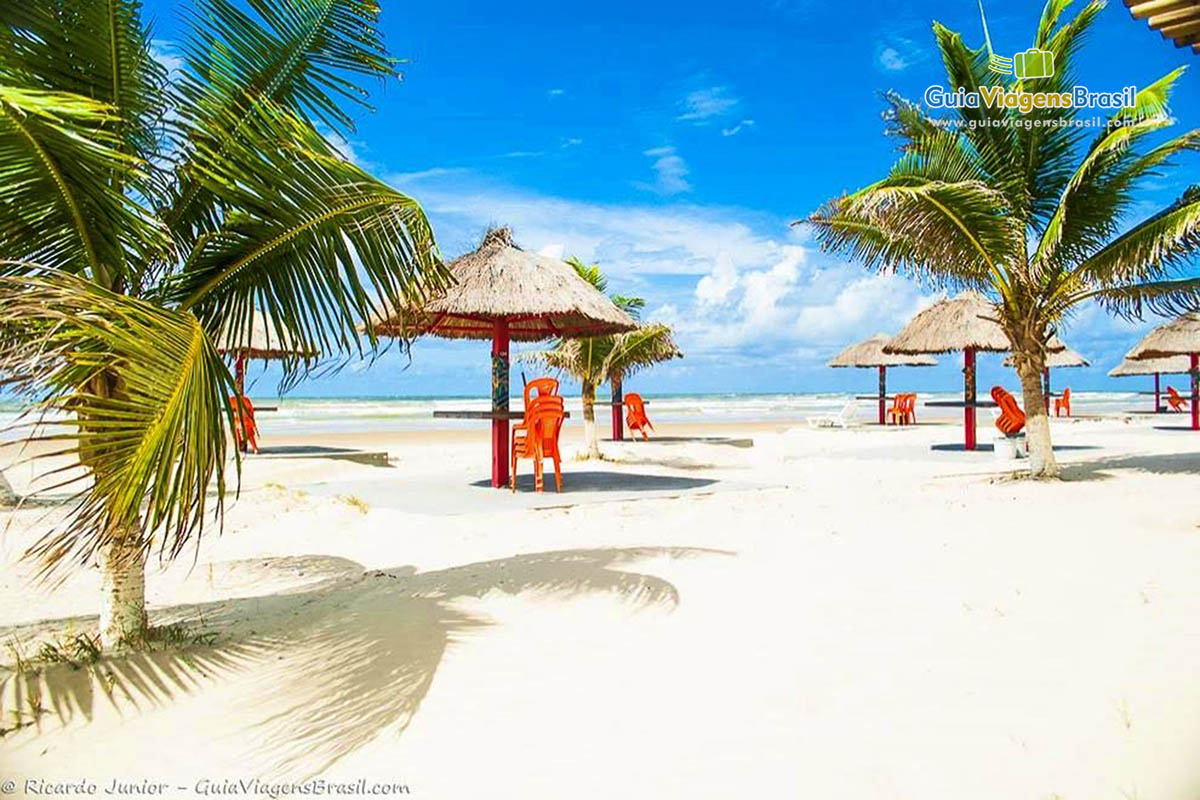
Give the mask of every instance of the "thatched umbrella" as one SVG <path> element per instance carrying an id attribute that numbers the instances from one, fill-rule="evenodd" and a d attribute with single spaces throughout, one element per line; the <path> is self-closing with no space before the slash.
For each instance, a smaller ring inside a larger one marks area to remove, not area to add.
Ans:
<path id="1" fill-rule="evenodd" d="M 1128 354 L 1127 358 L 1138 360 L 1184 355 L 1190 358 L 1191 387 L 1191 414 L 1193 430 L 1200 430 L 1200 312 L 1192 312 L 1183 315 L 1154 329 Z"/>
<path id="2" fill-rule="evenodd" d="M 371 323 L 375 334 L 411 338 L 425 334 L 449 338 L 486 339 L 492 340 L 492 409 L 488 417 L 492 422 L 492 486 L 502 486 L 508 483 L 509 345 L 511 340 L 525 341 L 605 335 L 635 329 L 636 322 L 601 293 L 579 277 L 571 266 L 557 259 L 525 251 L 515 246 L 509 228 L 489 230 L 478 248 L 448 264 L 454 283 L 443 294 L 426 303 L 396 310 Z"/>
<path id="3" fill-rule="evenodd" d="M 1127 357 L 1116 367 L 1107 374 L 1112 377 L 1154 375 L 1154 381 L 1155 413 L 1162 413 L 1161 396 L 1161 386 L 1160 382 L 1162 374 L 1187 374 L 1190 369 L 1190 358 L 1186 355 L 1135 360 Z"/>
<path id="4" fill-rule="evenodd" d="M 1008 338 L 998 322 L 995 306 L 977 291 L 966 291 L 952 298 L 944 299 L 916 315 L 913 320 L 884 347 L 885 352 L 904 354 L 938 354 L 961 350 L 964 354 L 964 420 L 965 430 L 964 445 L 967 450 L 976 450 L 976 353 L 980 351 L 989 352 L 1005 352 L 1011 349 Z"/>
<path id="5" fill-rule="evenodd" d="M 256 311 L 253 317 L 248 335 L 233 324 L 227 325 L 217 338 L 217 351 L 223 355 L 230 355 L 234 356 L 236 389 L 239 398 L 245 398 L 245 362 L 250 359 L 273 360 L 282 360 L 292 358 L 314 358 L 319 354 L 306 351 L 287 342 L 279 336 L 264 314 Z M 248 452 L 248 441 L 243 437 L 241 444 L 241 451 Z"/>
<path id="6" fill-rule="evenodd" d="M 217 349 L 220 354 L 235 356 L 235 374 L 239 396 L 244 394 L 244 377 L 246 361 L 254 359 L 269 360 L 281 360 L 295 357 L 306 358 L 313 358 L 317 355 L 290 344 L 280 337 L 262 312 L 255 312 L 248 336 L 238 333 L 234 326 L 227 326 L 217 338 Z"/>
<path id="7" fill-rule="evenodd" d="M 892 339 L 888 334 L 878 333 L 873 336 L 849 347 L 839 353 L 827 363 L 830 368 L 877 368 L 879 381 L 878 386 L 878 421 L 880 425 L 885 424 L 886 410 L 886 375 L 888 366 L 932 366 L 937 364 L 935 359 L 926 355 L 891 354 L 884 352 L 884 346 Z"/>
<path id="8" fill-rule="evenodd" d="M 1052 368 L 1073 368 L 1090 366 L 1090 362 L 1083 356 L 1077 352 L 1066 347 L 1056 335 L 1051 337 L 1049 345 L 1051 349 L 1046 358 L 1043 373 L 1043 391 L 1045 408 L 1048 414 L 1051 394 L 1050 372 Z M 1005 366 L 1015 367 L 1014 360 L 1010 357 L 1005 360 Z"/>
<path id="9" fill-rule="evenodd" d="M 1008 352 L 1012 347 L 998 320 L 998 312 L 994 304 L 978 291 L 965 291 L 955 297 L 944 299 L 916 315 L 913 320 L 884 347 L 884 352 L 907 354 L 940 354 L 961 350 L 964 354 L 964 401 L 960 404 L 964 409 L 964 445 L 967 450 L 976 450 L 976 408 L 981 406 L 976 402 L 976 352 Z M 1051 351 L 1063 349 L 1063 344 L 1051 341 Z"/>

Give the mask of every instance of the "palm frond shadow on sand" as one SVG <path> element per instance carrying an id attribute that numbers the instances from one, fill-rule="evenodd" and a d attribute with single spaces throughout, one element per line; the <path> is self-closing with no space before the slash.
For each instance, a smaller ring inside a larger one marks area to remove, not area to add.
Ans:
<path id="1" fill-rule="evenodd" d="M 1076 481 L 1105 480 L 1114 477 L 1111 470 L 1127 470 L 1160 475 L 1189 474 L 1193 475 L 1200 473 L 1200 452 L 1178 453 L 1112 456 L 1063 466 L 1062 479 Z"/>
<path id="2" fill-rule="evenodd" d="M 207 628 L 220 634 L 216 645 L 107 657 L 86 671 L 55 664 L 36 677 L 12 675 L 3 696 L 14 704 L 38 696 L 65 725 L 79 718 L 92 719 L 96 702 L 110 702 L 121 714 L 163 704 L 182 693 L 201 692 L 228 678 L 249 676 L 253 684 L 230 733 L 246 743 L 244 766 L 267 776 L 314 776 L 388 729 L 401 735 L 416 714 L 449 647 L 492 623 L 454 608 L 454 601 L 497 592 L 568 599 L 587 594 L 611 594 L 637 606 L 674 607 L 679 601 L 678 589 L 662 578 L 618 568 L 639 560 L 729 553 L 693 548 L 626 548 L 558 551 L 522 555 L 422 573 L 411 567 L 366 572 L 348 560 L 315 556 L 278 560 L 293 570 L 301 563 L 306 574 L 322 576 L 315 585 L 296 591 L 169 609 L 172 618 L 204 619 Z M 258 569 L 271 568 L 270 560 L 254 559 Z"/>

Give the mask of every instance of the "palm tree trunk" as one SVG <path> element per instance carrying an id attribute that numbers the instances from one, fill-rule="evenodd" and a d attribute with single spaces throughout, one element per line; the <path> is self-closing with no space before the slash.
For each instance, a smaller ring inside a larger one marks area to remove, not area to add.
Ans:
<path id="1" fill-rule="evenodd" d="M 594 458 L 599 459 L 601 455 L 598 444 L 598 435 L 595 420 L 595 395 L 596 387 L 594 381 L 584 380 L 582 384 L 582 396 L 585 442 L 585 458 L 590 459 Z"/>
<path id="2" fill-rule="evenodd" d="M 0 472 L 0 507 L 6 507 L 15 506 L 18 502 L 19 498 L 2 472 Z"/>
<path id="3" fill-rule="evenodd" d="M 100 565 L 102 576 L 100 619 L 100 637 L 102 646 L 107 649 L 142 639 L 147 629 L 147 616 L 145 606 L 145 554 L 142 548 L 140 527 L 135 525 L 100 549 Z"/>
<path id="4" fill-rule="evenodd" d="M 1057 477 L 1059 473 L 1052 446 L 1048 416 L 1044 403 L 1042 384 L 1045 357 L 1039 353 L 1015 354 L 1016 368 L 1022 385 L 1024 410 L 1026 415 L 1026 432 L 1029 448 L 1031 477 L 1040 479 Z"/>

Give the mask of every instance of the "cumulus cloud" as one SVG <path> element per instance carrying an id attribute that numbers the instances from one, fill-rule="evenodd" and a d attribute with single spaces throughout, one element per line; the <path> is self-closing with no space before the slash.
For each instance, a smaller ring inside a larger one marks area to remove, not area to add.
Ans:
<path id="1" fill-rule="evenodd" d="M 652 182 L 639 182 L 635 184 L 638 188 L 666 195 L 671 195 L 690 191 L 693 186 L 685 179 L 689 171 L 684 159 L 677 154 L 674 147 L 664 146 L 643 151 L 645 155 L 654 159 L 652 166 L 657 178 Z"/>
<path id="2" fill-rule="evenodd" d="M 739 280 L 738 272 L 727 252 L 720 252 L 711 272 L 700 279 L 695 288 L 695 296 L 702 305 L 718 305 L 724 303 L 738 284 Z"/>
<path id="3" fill-rule="evenodd" d="M 677 116 L 677 120 L 702 124 L 714 118 L 726 116 L 739 106 L 740 102 L 739 98 L 731 95 L 727 87 L 723 86 L 714 86 L 708 88 L 696 90 L 688 93 L 680 102 L 681 113 Z"/>
<path id="4" fill-rule="evenodd" d="M 885 70 L 892 71 L 901 71 L 907 68 L 908 62 L 905 58 L 899 51 L 892 47 L 884 47 L 880 52 L 878 58 L 880 64 Z"/>
<path id="5" fill-rule="evenodd" d="M 552 88 L 548 90 L 547 95 L 552 98 L 562 96 L 564 93 L 564 89 L 560 88 Z"/>

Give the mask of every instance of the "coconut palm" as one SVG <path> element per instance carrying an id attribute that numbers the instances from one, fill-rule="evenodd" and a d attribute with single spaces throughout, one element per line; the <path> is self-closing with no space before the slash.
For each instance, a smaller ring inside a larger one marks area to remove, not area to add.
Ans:
<path id="1" fill-rule="evenodd" d="M 651 323 L 640 325 L 636 330 L 606 336 L 564 339 L 548 350 L 527 352 L 519 356 L 524 360 L 537 362 L 570 375 L 581 382 L 586 458 L 601 458 L 595 416 L 595 395 L 597 387 L 610 380 L 618 387 L 623 378 L 645 367 L 682 356 L 672 337 L 670 326 Z M 607 291 L 607 280 L 597 265 L 586 265 L 576 255 L 566 259 L 581 277 L 602 292 Z M 611 295 L 613 302 L 637 320 L 646 302 L 642 298 Z"/>
<path id="2" fill-rule="evenodd" d="M 1179 200 L 1131 226 L 1125 226 L 1140 182 L 1165 168 L 1174 155 L 1200 148 L 1200 130 L 1149 145 L 1150 137 L 1173 124 L 1167 107 L 1171 91 L 1183 71 L 1182 67 L 1137 91 L 1134 106 L 1115 113 L 1106 127 L 1090 134 L 1077 117 L 1095 111 L 1057 108 L 1035 109 L 1028 113 L 982 105 L 957 109 L 949 120 L 934 119 L 927 110 L 893 94 L 887 96 L 889 132 L 902 138 L 901 155 L 886 177 L 854 193 L 831 200 L 808 219 L 824 249 L 846 254 L 872 268 L 905 272 L 936 286 L 975 288 L 987 294 L 1010 341 L 1028 416 L 1032 475 L 1043 478 L 1057 474 L 1040 382 L 1049 339 L 1073 309 L 1090 300 L 1119 315 L 1138 317 L 1146 310 L 1171 314 L 1200 305 L 1200 281 L 1181 272 L 1200 248 L 1200 186 L 1187 190 Z M 1074 84 L 1073 59 L 1104 2 L 1093 0 L 1069 20 L 1063 17 L 1070 0 L 1047 0 L 1032 45 L 1054 53 L 1055 75 L 1025 82 L 989 71 L 989 48 L 968 49 L 960 35 L 935 22 L 933 30 L 947 72 L 948 92 L 1000 85 L 1010 91 L 1069 92 Z"/>
<path id="3" fill-rule="evenodd" d="M 294 342 L 299 350 L 348 357 L 376 346 L 372 335 L 364 346 L 355 328 L 386 303 L 407 304 L 443 287 L 445 279 L 427 220 L 417 203 L 341 157 L 316 127 L 343 136 L 354 130 L 350 114 L 366 105 L 355 79 L 395 76 L 397 61 L 389 57 L 376 30 L 378 6 L 370 0 L 250 0 L 246 10 L 227 0 L 197 0 L 187 15 L 183 68 L 170 71 L 151 53 L 151 35 L 136 0 L 23 0 L 0 9 L 0 374 L 5 385 L 27 397 L 44 423 L 26 434 L 51 443 L 40 452 L 74 457 L 80 468 L 61 475 L 60 485 L 83 473 L 81 488 L 70 514 L 28 552 L 42 560 L 47 575 L 63 564 L 99 562 L 104 579 L 99 633 L 105 646 L 140 639 L 146 628 L 143 563 L 150 552 L 173 558 L 221 513 L 228 483 L 226 428 L 234 383 L 213 342 L 221 331 L 248 342 L 256 314 L 266 315 L 280 340 Z M 311 365 L 300 355 L 284 362 L 285 383 L 300 379 Z"/>

